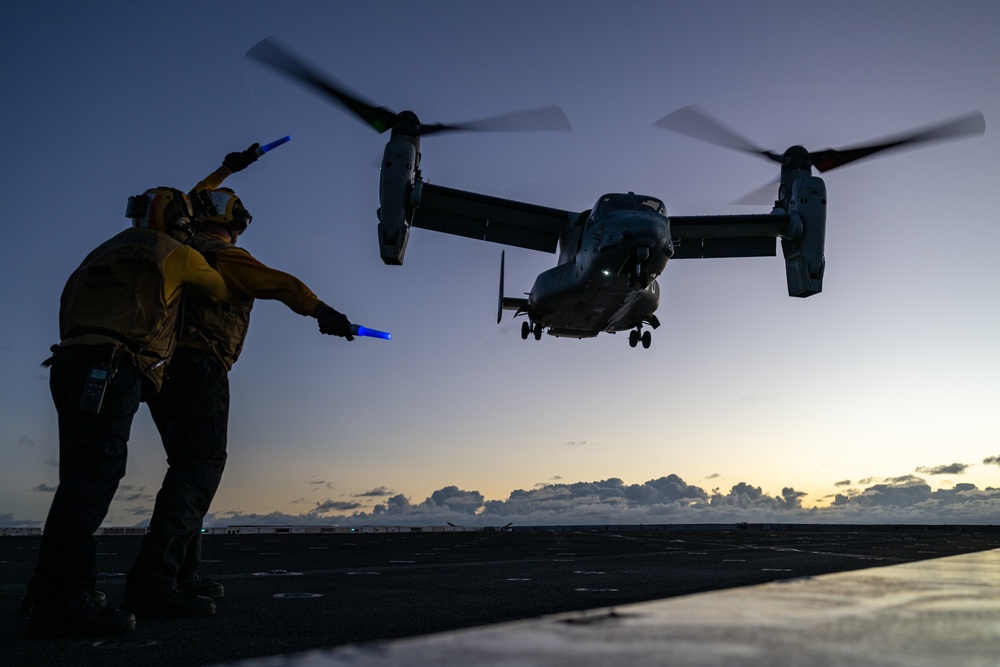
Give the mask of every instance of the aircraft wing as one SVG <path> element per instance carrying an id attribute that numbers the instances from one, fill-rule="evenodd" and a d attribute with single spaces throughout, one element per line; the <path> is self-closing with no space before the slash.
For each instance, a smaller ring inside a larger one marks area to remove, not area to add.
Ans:
<path id="1" fill-rule="evenodd" d="M 788 227 L 790 220 L 788 214 L 746 214 L 742 215 L 698 216 L 670 216 L 671 230 L 674 247 L 674 258 L 711 258 L 776 256 L 776 239 Z"/>
<path id="2" fill-rule="evenodd" d="M 423 183 L 419 205 L 413 212 L 412 226 L 425 229 L 518 247 L 555 253 L 560 235 L 569 222 L 577 218 L 579 213 L 556 209 Z"/>

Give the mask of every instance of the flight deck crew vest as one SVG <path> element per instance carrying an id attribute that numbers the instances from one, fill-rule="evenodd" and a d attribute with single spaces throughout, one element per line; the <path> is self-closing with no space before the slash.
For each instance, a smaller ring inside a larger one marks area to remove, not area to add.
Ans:
<path id="1" fill-rule="evenodd" d="M 164 296 L 166 257 L 182 244 L 161 231 L 131 228 L 119 233 L 91 252 L 69 278 L 61 296 L 59 324 L 61 345 L 115 343 L 119 355 L 127 359 L 159 388 L 162 379 L 164 362 L 173 350 L 180 299 L 168 305 Z"/>
<path id="2" fill-rule="evenodd" d="M 234 291 L 234 300 L 213 302 L 193 294 L 188 296 L 180 341 L 181 345 L 212 351 L 230 371 L 239 357 L 247 334 L 254 297 L 245 296 L 240 299 Z M 210 266 L 216 269 L 216 254 L 221 251 L 238 247 L 210 233 L 201 232 L 192 239 L 190 245 L 205 257 Z"/>

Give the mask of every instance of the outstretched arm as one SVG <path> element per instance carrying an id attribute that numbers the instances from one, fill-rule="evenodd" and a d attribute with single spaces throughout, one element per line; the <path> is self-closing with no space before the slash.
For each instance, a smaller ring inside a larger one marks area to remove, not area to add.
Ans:
<path id="1" fill-rule="evenodd" d="M 234 247 L 216 253 L 216 266 L 232 289 L 254 298 L 279 300 L 298 314 L 312 316 L 318 320 L 320 331 L 325 334 L 341 336 L 353 341 L 350 323 L 346 316 L 324 303 L 300 280 L 290 274 L 268 267 L 241 248 Z"/>
<path id="2" fill-rule="evenodd" d="M 195 186 L 191 191 L 213 190 L 219 187 L 225 180 L 229 176 L 244 169 L 257 160 L 259 144 L 255 143 L 244 151 L 229 153 L 225 158 L 222 165 Z"/>

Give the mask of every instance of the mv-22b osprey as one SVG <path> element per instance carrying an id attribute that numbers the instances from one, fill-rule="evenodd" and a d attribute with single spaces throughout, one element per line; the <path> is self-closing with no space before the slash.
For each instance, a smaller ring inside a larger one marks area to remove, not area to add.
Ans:
<path id="1" fill-rule="evenodd" d="M 779 154 L 758 147 L 691 106 L 659 119 L 655 125 L 733 149 L 762 156 L 781 165 L 777 194 L 771 213 L 709 216 L 669 216 L 660 198 L 628 192 L 601 196 L 591 210 L 571 211 L 515 201 L 424 183 L 419 169 L 421 136 L 448 131 L 473 130 L 569 130 L 563 111 L 550 107 L 460 124 L 423 124 L 411 110 L 398 113 L 373 105 L 316 70 L 270 38 L 248 50 L 248 55 L 330 98 L 379 132 L 392 130 L 381 164 L 378 234 L 381 258 L 387 264 L 402 265 L 411 226 L 533 250 L 559 253 L 558 265 L 540 274 L 526 298 L 505 297 L 503 253 L 501 257 L 498 324 L 505 309 L 526 317 L 520 336 L 540 339 L 544 332 L 557 337 L 583 338 L 629 330 L 629 345 L 649 347 L 652 335 L 642 327 L 658 328 L 659 287 L 656 281 L 670 259 L 776 256 L 777 239 L 781 241 L 789 296 L 808 297 L 822 291 L 827 198 L 824 180 L 811 174 L 813 167 L 821 173 L 882 151 L 925 142 L 985 132 L 985 120 L 979 112 L 936 125 L 855 147 L 811 152 L 796 145 Z"/>

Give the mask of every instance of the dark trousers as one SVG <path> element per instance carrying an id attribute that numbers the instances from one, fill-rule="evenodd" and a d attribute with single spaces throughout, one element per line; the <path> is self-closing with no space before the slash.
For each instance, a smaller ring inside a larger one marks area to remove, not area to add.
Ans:
<path id="1" fill-rule="evenodd" d="M 229 395 L 228 373 L 224 365 L 212 354 L 179 346 L 173 354 L 162 389 L 148 403 L 167 455 L 168 469 L 156 499 L 148 531 L 143 540 L 139 555 L 126 578 L 126 595 L 136 595 L 171 588 L 194 577 L 200 560 L 200 536 L 203 519 L 209 509 L 222 477 L 226 460 Z"/>
<path id="2" fill-rule="evenodd" d="M 103 521 L 126 469 L 127 447 L 132 422 L 141 399 L 144 379 L 139 371 L 123 360 L 117 360 L 115 373 L 106 389 L 99 414 L 80 412 L 79 407 L 86 380 L 94 364 L 110 360 L 112 347 L 108 345 L 77 345 L 60 349 L 53 358 L 50 373 L 50 389 L 58 415 L 59 437 L 59 482 L 45 524 L 35 573 L 28 585 L 28 593 L 40 601 L 58 601 L 78 596 L 80 592 L 92 590 L 96 580 L 96 544 L 93 535 Z"/>

